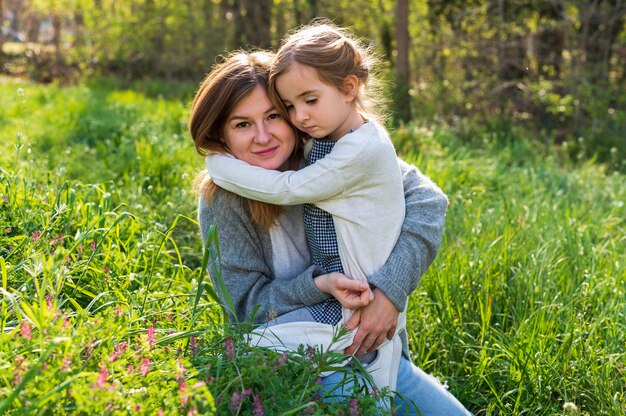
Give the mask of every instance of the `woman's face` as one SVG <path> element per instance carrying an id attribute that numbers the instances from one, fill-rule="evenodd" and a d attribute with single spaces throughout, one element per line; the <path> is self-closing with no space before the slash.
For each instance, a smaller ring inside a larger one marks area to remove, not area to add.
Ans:
<path id="1" fill-rule="evenodd" d="M 224 141 L 231 152 L 235 157 L 252 165 L 262 167 L 266 169 L 286 170 L 288 162 L 296 144 L 296 137 L 289 123 L 281 117 L 269 99 L 266 88 L 258 85 L 254 90 L 238 102 L 226 122 L 224 129 Z"/>

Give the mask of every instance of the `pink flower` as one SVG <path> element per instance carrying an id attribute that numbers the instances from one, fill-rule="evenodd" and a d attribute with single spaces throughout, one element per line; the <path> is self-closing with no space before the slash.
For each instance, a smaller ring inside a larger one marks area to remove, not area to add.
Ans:
<path id="1" fill-rule="evenodd" d="M 8 202 L 9 201 L 9 197 L 6 195 L 4 195 L 3 198 L 4 202 Z"/>
<path id="2" fill-rule="evenodd" d="M 50 244 L 54 246 L 59 244 L 62 243 L 62 242 L 64 238 L 64 234 L 62 233 L 58 235 L 53 237 L 50 243 Z"/>
<path id="3" fill-rule="evenodd" d="M 31 237 L 32 241 L 34 242 L 38 241 L 41 235 L 41 233 L 37 230 L 35 231 L 34 231 Z"/>
<path id="4" fill-rule="evenodd" d="M 234 342 L 232 338 L 233 337 L 227 337 L 225 340 L 225 352 L 226 358 L 230 359 L 234 359 L 235 357 L 235 349 Z"/>
<path id="5" fill-rule="evenodd" d="M 144 358 L 141 363 L 139 368 L 140 372 L 143 376 L 145 376 L 149 373 L 150 369 L 150 359 L 148 358 Z"/>
<path id="6" fill-rule="evenodd" d="M 110 270 L 108 265 L 104 267 L 103 270 L 104 274 L 107 275 L 109 274 L 109 270 Z"/>
<path id="7" fill-rule="evenodd" d="M 177 370 L 176 379 L 178 383 L 182 385 L 182 384 L 186 382 L 184 380 L 184 376 L 186 372 L 187 371 L 182 363 L 181 362 L 179 357 L 177 360 Z"/>
<path id="8" fill-rule="evenodd" d="M 150 326 L 147 331 L 147 335 L 148 343 L 151 349 L 155 347 L 156 341 L 155 335 L 155 331 L 153 326 Z"/>
<path id="9" fill-rule="evenodd" d="M 12 229 L 11 227 L 10 227 L 6 229 L 6 234 L 11 234 L 13 230 Z"/>
<path id="10" fill-rule="evenodd" d="M 22 337 L 28 340 L 32 340 L 32 332 L 30 324 L 25 320 L 21 322 L 20 330 L 21 330 Z"/>
<path id="11" fill-rule="evenodd" d="M 48 293 L 46 293 L 45 297 L 46 301 L 46 305 L 48 310 L 51 311 L 53 308 L 52 296 Z"/>
<path id="12" fill-rule="evenodd" d="M 94 241 L 93 240 L 90 244 L 90 248 L 92 251 L 95 250 L 96 246 L 96 242 Z"/>
<path id="13" fill-rule="evenodd" d="M 264 408 L 261 400 L 259 395 L 257 393 L 253 398 L 253 408 L 252 415 L 255 416 L 264 416 L 265 414 Z"/>
<path id="14" fill-rule="evenodd" d="M 126 342 L 122 342 L 115 346 L 114 352 L 109 358 L 110 361 L 113 362 L 119 359 L 124 352 L 128 347 L 128 345 Z"/>
<path id="15" fill-rule="evenodd" d="M 102 366 L 99 372 L 98 378 L 96 380 L 96 388 L 101 389 L 102 389 L 106 386 L 106 382 L 108 377 L 108 372 L 106 368 L 107 367 Z"/>

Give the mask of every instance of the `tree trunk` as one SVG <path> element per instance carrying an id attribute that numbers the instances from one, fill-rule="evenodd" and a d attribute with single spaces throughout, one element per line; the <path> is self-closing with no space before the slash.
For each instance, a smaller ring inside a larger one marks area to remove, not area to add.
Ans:
<path id="1" fill-rule="evenodd" d="M 396 61 L 396 91 L 395 98 L 396 116 L 398 120 L 407 121 L 411 119 L 411 101 L 409 92 L 410 74 L 409 51 L 408 11 L 408 0 L 398 0 L 396 7 L 396 48 L 397 52 Z"/>

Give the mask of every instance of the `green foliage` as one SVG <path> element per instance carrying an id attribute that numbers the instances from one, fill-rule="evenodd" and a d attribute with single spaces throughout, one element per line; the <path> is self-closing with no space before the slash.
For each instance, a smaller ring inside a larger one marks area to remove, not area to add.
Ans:
<path id="1" fill-rule="evenodd" d="M 118 80 L 63 88 L 30 84 L 0 83 L 0 401 L 0 412 L 11 414 L 195 414 L 251 414 L 262 404 L 265 414 L 349 414 L 357 405 L 361 414 L 375 414 L 384 396 L 374 397 L 361 385 L 349 400 L 322 401 L 317 376 L 342 357 L 306 350 L 287 356 L 247 346 L 239 330 L 224 325 L 224 316 L 204 272 L 217 273 L 203 254 L 194 214 L 196 199 L 189 191 L 194 171 L 203 166 L 183 128 L 189 94 L 164 85 L 162 98 L 143 83 L 132 89 Z M 440 378 L 474 414 L 560 415 L 575 407 L 580 414 L 626 415 L 625 353 L 626 267 L 624 262 L 626 178 L 604 166 L 574 159 L 545 141 L 540 147 L 515 124 L 488 119 L 481 125 L 459 123 L 455 131 L 443 126 L 400 125 L 392 133 L 398 152 L 441 185 L 450 200 L 445 237 L 438 257 L 410 299 L 408 325 L 414 363 Z"/>

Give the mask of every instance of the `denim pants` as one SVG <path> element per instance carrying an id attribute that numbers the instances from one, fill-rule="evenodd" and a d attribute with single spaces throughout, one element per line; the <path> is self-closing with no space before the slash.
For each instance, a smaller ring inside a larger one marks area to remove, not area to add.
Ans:
<path id="1" fill-rule="evenodd" d="M 400 363 L 396 390 L 397 394 L 394 399 L 394 405 L 398 410 L 397 415 L 414 415 L 431 416 L 439 415 L 444 416 L 471 415 L 457 399 L 440 383 L 433 377 L 427 374 L 413 364 L 403 356 Z M 332 391 L 333 397 L 328 400 L 340 400 L 342 395 L 350 396 L 353 381 L 345 383 L 341 389 L 335 389 L 344 379 L 346 373 L 338 371 L 321 380 L 326 391 Z M 388 408 L 389 403 L 380 405 Z M 366 383 L 361 377 L 360 382 Z"/>

